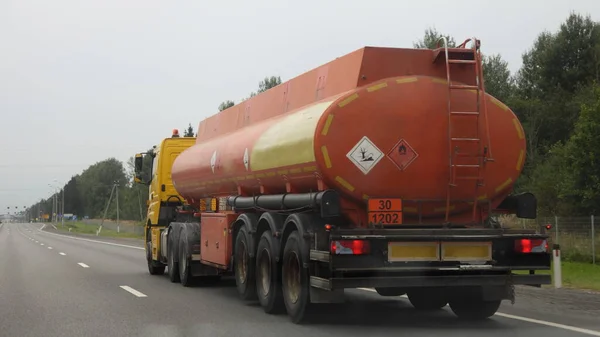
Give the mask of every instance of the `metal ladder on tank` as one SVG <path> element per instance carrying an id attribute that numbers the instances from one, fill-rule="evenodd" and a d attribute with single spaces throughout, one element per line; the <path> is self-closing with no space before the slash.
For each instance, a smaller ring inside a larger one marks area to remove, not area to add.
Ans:
<path id="1" fill-rule="evenodd" d="M 485 131 L 489 136 L 489 129 L 486 106 L 485 93 L 482 68 L 482 60 L 480 50 L 480 41 L 475 38 L 468 39 L 455 48 L 448 48 L 447 39 L 442 37 L 445 62 L 448 87 L 448 139 L 449 161 L 449 175 L 447 188 L 445 222 L 449 223 L 450 211 L 450 204 L 452 197 L 452 189 L 458 186 L 458 181 L 474 181 L 474 190 L 472 214 L 472 222 L 476 223 L 478 219 L 477 212 L 479 188 L 484 186 L 484 175 L 486 162 L 493 161 L 489 139 L 487 145 L 483 147 L 481 131 L 480 116 L 484 117 L 485 125 Z M 458 90 L 473 90 L 476 94 L 476 111 L 455 111 L 452 107 L 452 93 Z M 451 71 L 453 65 L 467 65 L 473 68 L 476 85 L 452 84 Z M 462 136 L 453 134 L 453 122 L 455 118 L 467 118 L 474 119 L 475 127 L 475 135 Z M 478 149 L 474 152 L 460 152 L 460 144 L 475 143 Z M 460 175 L 456 172 L 465 169 L 476 170 L 477 174 L 473 175 L 465 174 Z M 441 53 L 439 46 L 434 58 L 434 62 L 438 60 Z M 473 48 L 466 48 L 466 44 L 471 41 Z"/>

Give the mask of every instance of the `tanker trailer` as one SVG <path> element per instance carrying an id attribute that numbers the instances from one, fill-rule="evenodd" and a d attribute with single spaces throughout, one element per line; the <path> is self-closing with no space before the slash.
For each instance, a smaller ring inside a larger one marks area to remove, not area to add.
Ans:
<path id="1" fill-rule="evenodd" d="M 196 143 L 177 155 L 169 172 L 179 201 L 162 223 L 148 223 L 147 247 L 150 265 L 177 270 L 184 286 L 193 278 L 202 281 L 233 273 L 241 299 L 258 300 L 268 314 L 285 310 L 294 322 L 301 322 L 314 303 L 342 302 L 345 288 L 373 287 L 382 297 L 406 295 L 416 309 L 433 310 L 448 305 L 459 317 L 486 318 L 494 314 L 503 299 L 514 300 L 514 284 L 536 285 L 549 284 L 551 277 L 534 272 L 551 268 L 546 235 L 538 232 L 505 228 L 487 220 L 496 213 L 513 213 L 522 218 L 536 218 L 536 198 L 530 193 L 511 195 L 512 187 L 520 174 L 525 160 L 525 134 L 515 114 L 504 104 L 484 92 L 479 41 L 467 49 L 467 41 L 457 48 L 415 49 L 365 47 L 319 67 L 200 122 Z M 512 273 L 524 269 L 530 274 Z"/>

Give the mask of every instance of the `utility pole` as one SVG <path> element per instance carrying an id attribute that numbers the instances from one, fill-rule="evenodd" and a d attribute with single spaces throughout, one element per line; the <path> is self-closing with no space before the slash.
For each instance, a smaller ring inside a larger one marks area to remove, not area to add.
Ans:
<path id="1" fill-rule="evenodd" d="M 119 216 L 119 187 L 118 183 L 115 183 L 116 193 L 116 202 L 117 210 L 116 208 L 117 224 L 117 233 L 120 233 Z"/>
<path id="2" fill-rule="evenodd" d="M 62 215 L 61 217 L 62 227 L 64 227 L 64 207 L 65 203 L 64 201 L 65 193 L 65 189 L 63 186 L 62 193 L 62 212 L 61 210 Z"/>

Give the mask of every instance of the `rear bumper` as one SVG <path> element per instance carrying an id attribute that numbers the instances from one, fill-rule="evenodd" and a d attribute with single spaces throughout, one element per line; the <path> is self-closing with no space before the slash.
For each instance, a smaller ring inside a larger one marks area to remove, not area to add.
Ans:
<path id="1" fill-rule="evenodd" d="M 329 236 L 329 246 L 335 240 L 362 240 L 369 241 L 369 251 L 362 253 L 355 253 L 339 250 L 332 254 L 329 250 L 309 250 L 309 259 L 313 264 L 310 280 L 311 287 L 327 290 L 364 287 L 437 287 L 539 285 L 551 284 L 551 276 L 535 274 L 535 270 L 550 270 L 551 254 L 545 251 L 523 253 L 515 248 L 515 241 L 525 239 L 547 239 L 546 235 L 526 231 L 499 229 L 423 229 L 349 229 L 332 231 Z M 529 271 L 529 274 L 512 274 L 516 271 Z"/>
<path id="2" fill-rule="evenodd" d="M 313 287 L 328 290 L 348 288 L 358 288 L 363 287 L 368 288 L 383 287 L 446 287 L 469 286 L 499 286 L 522 285 L 532 285 L 551 284 L 551 277 L 548 275 L 520 275 L 511 274 L 507 275 L 455 275 L 433 276 L 401 276 L 367 277 L 334 278 L 326 279 L 312 276 L 309 284 Z"/>

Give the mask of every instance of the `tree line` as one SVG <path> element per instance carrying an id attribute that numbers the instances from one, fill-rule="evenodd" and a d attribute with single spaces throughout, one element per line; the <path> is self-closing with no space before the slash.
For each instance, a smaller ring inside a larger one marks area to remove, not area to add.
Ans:
<path id="1" fill-rule="evenodd" d="M 43 199 L 28 208 L 27 212 L 32 219 L 44 214 L 52 214 L 53 209 L 54 197 L 58 198 L 59 206 L 59 214 L 62 208 L 63 196 L 64 192 L 64 208 L 65 214 L 76 214 L 80 219 L 84 217 L 95 218 L 101 218 L 106 214 L 107 219 L 116 219 L 117 211 L 117 193 L 113 193 L 113 187 L 118 188 L 119 211 L 119 218 L 125 220 L 136 220 L 143 221 L 146 215 L 146 200 L 148 200 L 148 187 L 143 185 L 133 183 L 134 158 L 132 157 L 125 163 L 113 158 L 109 158 L 91 165 L 81 173 L 74 176 L 60 190 L 47 199 Z M 270 76 L 259 82 L 257 91 L 249 93 L 249 98 L 280 84 L 282 79 L 278 76 Z M 148 175 L 152 165 L 150 156 L 144 156 L 142 175 Z M 193 137 L 197 136 L 190 122 L 184 130 L 183 137 Z M 219 112 L 235 105 L 234 101 L 228 100 L 218 106 Z M 154 149 L 150 147 L 149 152 Z"/>
<path id="2" fill-rule="evenodd" d="M 523 125 L 527 141 L 527 158 L 522 175 L 515 186 L 515 192 L 530 191 L 537 196 L 540 215 L 568 214 L 575 215 L 593 214 L 600 206 L 600 83 L 600 24 L 588 17 L 572 12 L 555 32 L 542 31 L 533 42 L 530 48 L 522 54 L 522 65 L 518 71 L 511 73 L 506 62 L 499 54 L 483 56 L 483 66 L 486 91 L 510 107 L 515 113 Z M 125 166 L 113 157 L 93 165 L 71 179 L 65 186 L 65 212 L 94 217 L 101 216 L 108 200 L 112 186 L 116 182 L 120 189 L 121 216 L 125 219 L 141 219 L 145 214 L 145 202 L 148 196 L 147 187 L 132 184 L 132 158 Z M 455 39 L 432 28 L 426 30 L 423 38 L 412 44 L 416 48 L 436 48 L 439 38 L 445 36 L 450 47 L 457 45 Z M 280 77 L 270 76 L 260 82 L 258 91 L 250 93 L 251 97 L 281 83 Z M 51 210 L 52 199 L 46 199 L 32 207 L 39 206 L 47 212 Z M 228 99 L 219 105 L 218 110 L 222 111 L 236 104 Z M 183 136 L 194 137 L 194 131 L 190 124 Z M 108 212 L 108 217 L 114 217 L 117 210 L 113 207 Z"/>

